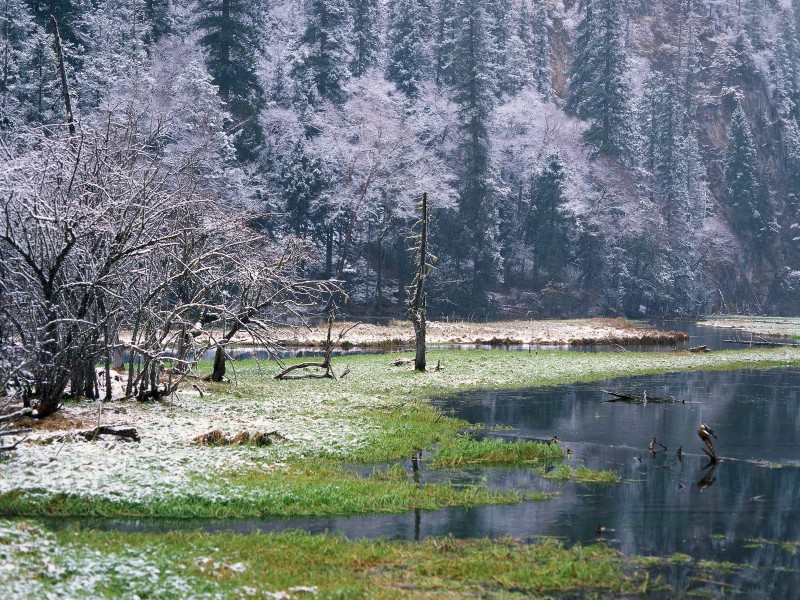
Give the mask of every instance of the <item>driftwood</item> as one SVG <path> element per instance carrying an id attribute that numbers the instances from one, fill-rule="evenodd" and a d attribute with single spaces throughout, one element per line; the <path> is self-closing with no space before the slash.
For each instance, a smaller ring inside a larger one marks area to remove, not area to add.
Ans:
<path id="1" fill-rule="evenodd" d="M 121 428 L 106 426 L 101 426 L 87 431 L 79 432 L 79 435 L 88 441 L 95 441 L 100 435 L 111 435 L 119 438 L 125 440 L 140 442 L 139 434 L 135 428 Z"/>
<path id="2" fill-rule="evenodd" d="M 391 362 L 391 366 L 406 366 L 414 364 L 415 360 L 411 358 L 406 358 L 398 357 Z"/>
<path id="3" fill-rule="evenodd" d="M 666 397 L 648 396 L 645 391 L 642 395 L 636 394 L 631 394 L 601 390 L 604 393 L 615 397 L 613 399 L 605 400 L 604 403 L 610 403 L 621 402 L 644 405 L 648 403 L 684 404 L 685 404 L 685 400 L 680 400 L 670 395 Z"/>
<path id="4" fill-rule="evenodd" d="M 15 420 L 20 417 L 27 416 L 35 416 L 33 408 L 24 408 L 17 411 L 8 414 L 0 415 L 0 423 L 8 422 Z"/>
<path id="5" fill-rule="evenodd" d="M 0 452 L 12 451 L 16 449 L 18 445 L 24 441 L 29 437 L 27 435 L 16 442 L 10 445 L 6 446 L 0 446 Z"/>
<path id="6" fill-rule="evenodd" d="M 344 337 L 348 333 L 353 329 L 361 324 L 360 322 L 344 328 L 339 334 L 335 342 L 332 339 L 332 330 L 334 318 L 332 313 L 328 319 L 328 328 L 326 341 L 324 345 L 324 356 L 322 361 L 315 361 L 305 362 L 293 365 L 285 369 L 278 374 L 274 376 L 274 379 L 282 380 L 305 379 L 309 378 L 324 379 L 337 379 L 331 363 L 331 356 L 335 347 Z M 322 369 L 322 372 L 313 372 L 296 375 L 291 374 L 293 371 L 306 368 L 315 368 Z"/>
<path id="7" fill-rule="evenodd" d="M 800 347 L 800 343 L 782 342 L 765 340 L 761 341 L 732 339 L 725 339 L 724 343 L 741 344 L 750 346 L 771 347 Z"/>

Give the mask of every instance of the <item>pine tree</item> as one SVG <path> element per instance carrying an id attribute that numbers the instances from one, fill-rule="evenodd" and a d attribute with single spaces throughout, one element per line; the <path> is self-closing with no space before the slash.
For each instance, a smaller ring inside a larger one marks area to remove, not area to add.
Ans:
<path id="1" fill-rule="evenodd" d="M 545 0 L 536 0 L 533 18 L 533 62 L 534 68 L 533 79 L 536 89 L 542 96 L 546 100 L 550 98 L 552 93 L 552 78 L 550 61 L 549 38 L 549 21 Z"/>
<path id="2" fill-rule="evenodd" d="M 729 127 L 725 166 L 726 195 L 733 222 L 740 234 L 748 238 L 762 238 L 765 217 L 759 209 L 757 176 L 756 169 L 757 154 L 754 140 L 749 127 L 746 114 L 740 102 L 732 114 Z"/>
<path id="3" fill-rule="evenodd" d="M 488 27 L 489 20 L 481 0 L 462 0 L 458 6 L 455 60 L 456 92 L 454 100 L 458 106 L 459 127 L 461 134 L 462 185 L 460 190 L 459 215 L 464 232 L 462 241 L 466 243 L 473 268 L 470 301 L 474 310 L 488 310 L 488 291 L 501 272 L 499 249 L 497 245 L 497 210 L 493 194 L 489 153 L 488 125 L 493 105 L 495 82 L 492 71 L 492 41 Z"/>
<path id="4" fill-rule="evenodd" d="M 49 31 L 50 17 L 54 17 L 58 23 L 59 33 L 65 43 L 69 45 L 78 42 L 81 31 L 78 23 L 85 14 L 89 14 L 93 7 L 88 0 L 27 0 L 35 21 L 44 30 Z"/>
<path id="5" fill-rule="evenodd" d="M 148 36 L 149 30 L 142 7 L 135 4 L 121 3 L 114 0 L 105 0 L 89 15 L 82 17 L 81 30 L 86 32 L 86 37 L 81 39 L 84 57 L 75 87 L 82 110 L 89 110 L 99 105 L 102 99 L 116 82 L 129 76 L 143 65 L 146 59 L 145 40 Z"/>
<path id="6" fill-rule="evenodd" d="M 545 166 L 533 177 L 531 184 L 531 194 L 529 210 L 525 220 L 525 242 L 534 248 L 533 256 L 534 260 L 533 283 L 535 289 L 539 289 L 549 282 L 558 283 L 562 281 L 569 257 L 571 221 L 564 211 L 565 198 L 563 188 L 565 176 L 565 167 L 559 154 L 551 154 L 547 159 Z"/>
<path id="7" fill-rule="evenodd" d="M 435 71 L 435 82 L 440 85 L 451 85 L 455 82 L 454 63 L 457 25 L 456 10 L 459 0 L 436 0 L 435 17 L 435 37 L 433 45 L 433 60 Z"/>
<path id="8" fill-rule="evenodd" d="M 798 52 L 798 44 L 793 21 L 787 18 L 782 21 L 780 35 L 775 44 L 775 76 L 773 98 L 781 140 L 781 147 L 784 165 L 792 182 L 796 184 L 800 182 L 800 118 L 800 108 L 797 104 L 797 100 L 800 96 L 800 85 L 797 60 Z"/>
<path id="9" fill-rule="evenodd" d="M 419 0 L 392 0 L 388 5 L 389 15 L 388 40 L 387 44 L 389 51 L 386 79 L 395 83 L 398 88 L 410 96 L 415 96 L 423 79 L 428 66 L 427 44 L 424 35 L 423 25 L 425 21 L 424 7 Z"/>
<path id="10" fill-rule="evenodd" d="M 354 77 L 359 77 L 376 65 L 381 48 L 380 34 L 382 14 L 382 5 L 380 0 L 350 0 L 350 5 L 353 23 L 353 55 L 350 67 L 351 72 Z"/>
<path id="11" fill-rule="evenodd" d="M 146 44 L 151 45 L 157 42 L 165 36 L 173 32 L 175 28 L 171 4 L 171 0 L 145 0 L 145 17 L 149 26 L 149 30 L 146 36 Z"/>
<path id="12" fill-rule="evenodd" d="M 595 154 L 618 156 L 626 154 L 626 132 L 628 117 L 627 97 L 628 91 L 626 79 L 627 61 L 624 49 L 622 23 L 617 2 L 613 0 L 586 0 L 584 14 L 576 43 L 576 52 L 571 67 L 569 95 L 567 107 L 582 118 L 590 120 L 590 125 L 584 136 L 585 141 L 593 148 Z"/>
<path id="13" fill-rule="evenodd" d="M 25 102 L 24 88 L 26 76 L 24 65 L 32 50 L 31 41 L 36 34 L 37 28 L 23 0 L 0 0 L 0 129 L 10 129 L 22 121 Z"/>
<path id="14" fill-rule="evenodd" d="M 235 144 L 240 160 L 253 160 L 263 139 L 263 132 L 259 124 L 258 116 L 265 105 L 265 93 L 257 72 L 258 58 L 264 50 L 264 28 L 263 18 L 266 10 L 261 1 L 229 0 L 220 0 L 220 4 L 198 5 L 199 15 L 194 25 L 201 31 L 200 43 L 206 50 L 208 68 L 219 90 L 219 94 L 233 118 L 237 134 Z"/>
<path id="15" fill-rule="evenodd" d="M 313 106 L 320 100 L 329 100 L 340 104 L 344 99 L 343 85 L 350 78 L 352 21 L 346 0 L 311 0 L 308 7 L 306 27 L 301 37 L 298 52 L 293 65 L 293 74 L 300 83 L 300 93 L 305 96 L 304 101 Z"/>
<path id="16" fill-rule="evenodd" d="M 56 59 L 53 47 L 53 36 L 37 24 L 27 41 L 27 48 L 20 61 L 19 77 L 15 86 L 19 105 L 25 121 L 36 124 L 63 122 L 63 102 L 59 83 L 54 74 Z M 66 68 L 71 69 L 69 63 Z"/>
<path id="17" fill-rule="evenodd" d="M 565 107 L 568 112 L 581 116 L 582 106 L 588 97 L 594 74 L 587 68 L 593 51 L 596 28 L 593 4 L 593 0 L 579 0 L 577 10 L 581 17 L 577 30 L 572 59 L 568 72 L 568 93 Z"/>
<path id="18" fill-rule="evenodd" d="M 492 47 L 495 55 L 489 59 L 493 62 L 493 70 L 497 85 L 497 92 L 510 91 L 509 70 L 512 49 L 509 47 L 512 41 L 514 20 L 513 19 L 514 14 L 511 0 L 494 0 L 486 2 L 487 24 L 492 41 Z"/>
<path id="19" fill-rule="evenodd" d="M 302 137 L 296 144 L 282 167 L 278 184 L 283 200 L 287 217 L 286 224 L 288 231 L 298 237 L 305 239 L 321 225 L 318 200 L 326 187 L 328 179 L 321 162 L 307 153 Z"/>

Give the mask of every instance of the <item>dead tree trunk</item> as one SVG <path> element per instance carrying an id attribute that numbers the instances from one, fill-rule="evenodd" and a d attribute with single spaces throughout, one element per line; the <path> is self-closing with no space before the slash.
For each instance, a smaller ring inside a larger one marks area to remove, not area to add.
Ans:
<path id="1" fill-rule="evenodd" d="M 66 120 L 68 124 L 70 136 L 74 136 L 76 132 L 71 104 L 63 53 L 60 35 L 55 17 L 51 15 L 50 20 L 54 36 L 54 49 L 56 54 L 61 83 L 62 95 L 65 106 L 66 114 Z"/>
<path id="2" fill-rule="evenodd" d="M 423 193 L 421 205 L 420 233 L 416 243 L 416 255 L 418 266 L 416 275 L 409 294 L 409 313 L 415 333 L 415 343 L 416 349 L 414 365 L 415 370 L 423 372 L 426 370 L 426 294 L 424 290 L 424 283 L 429 267 L 427 260 L 428 256 L 427 239 L 427 230 L 429 218 L 427 202 L 427 193 Z"/>
<path id="3" fill-rule="evenodd" d="M 213 366 L 213 370 L 210 379 L 215 382 L 222 382 L 226 373 L 226 353 L 223 345 L 218 345 L 215 351 Z"/>

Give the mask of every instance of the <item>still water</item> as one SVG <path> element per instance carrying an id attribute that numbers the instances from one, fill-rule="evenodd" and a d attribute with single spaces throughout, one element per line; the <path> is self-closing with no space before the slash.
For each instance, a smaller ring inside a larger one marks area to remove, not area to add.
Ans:
<path id="1" fill-rule="evenodd" d="M 541 504 L 474 511 L 475 534 L 556 535 L 575 542 L 600 538 L 627 554 L 664 555 L 683 552 L 697 559 L 746 563 L 753 567 L 738 575 L 737 587 L 759 597 L 789 597 L 800 592 L 800 369 L 775 369 L 766 371 L 699 372 L 616 379 L 599 383 L 519 391 L 485 391 L 458 395 L 437 404 L 470 422 L 515 427 L 508 437 L 545 438 L 557 435 L 573 452 L 570 459 L 573 464 L 614 470 L 624 479 L 622 484 L 607 486 L 569 484 L 560 488 L 561 499 Z M 637 405 L 603 402 L 610 398 L 602 389 L 665 397 L 672 395 L 686 403 Z M 696 430 L 705 421 L 719 435 L 714 445 L 723 459 L 717 466 L 709 466 Z M 665 447 L 655 444 L 655 454 L 647 449 L 653 436 Z M 675 453 L 682 447 L 682 459 Z"/>

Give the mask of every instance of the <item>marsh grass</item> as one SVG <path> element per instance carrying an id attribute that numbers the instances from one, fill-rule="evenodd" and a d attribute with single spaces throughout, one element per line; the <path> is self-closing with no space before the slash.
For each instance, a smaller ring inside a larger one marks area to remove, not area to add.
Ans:
<path id="1" fill-rule="evenodd" d="M 531 546 L 510 538 L 487 540 L 428 539 L 420 543 L 377 541 L 349 541 L 330 535 L 312 535 L 300 532 L 240 535 L 223 533 L 173 532 L 166 534 L 131 534 L 69 528 L 50 534 L 26 524 L 25 544 L 7 545 L 0 534 L 0 551 L 13 563 L 6 581 L 9 590 L 33 590 L 37 595 L 22 593 L 18 598 L 60 596 L 74 592 L 89 597 L 229 597 L 251 595 L 262 597 L 365 597 L 384 598 L 485 596 L 510 597 L 575 596 L 632 594 L 641 589 L 643 581 L 641 574 L 628 571 L 620 554 L 602 545 L 566 547 L 562 542 L 547 538 Z M 15 584 L 23 577 L 30 578 L 22 589 Z M 129 563 L 133 563 L 137 571 L 132 574 Z"/>
<path id="2" fill-rule="evenodd" d="M 606 470 L 593 470 L 583 466 L 576 468 L 562 464 L 550 470 L 542 470 L 542 476 L 548 479 L 552 479 L 563 482 L 573 480 L 584 483 L 603 484 L 614 484 L 619 482 L 620 478 L 618 474 L 612 471 Z"/>
<path id="3" fill-rule="evenodd" d="M 365 477 L 344 470 L 339 463 L 313 461 L 308 464 L 299 463 L 282 472 L 266 472 L 257 469 L 220 475 L 224 480 L 239 490 L 238 498 L 222 500 L 210 500 L 201 496 L 156 497 L 146 502 L 111 501 L 107 499 L 63 494 L 51 495 L 25 494 L 15 491 L 0 495 L 0 514 L 34 516 L 92 516 L 178 518 L 266 518 L 346 516 L 359 514 L 402 513 L 415 509 L 432 510 L 455 506 L 471 507 L 481 505 L 514 503 L 523 500 L 539 500 L 547 498 L 541 494 L 523 495 L 516 491 L 491 490 L 484 485 L 454 485 L 448 482 L 418 485 L 408 476 L 402 477 L 399 470 L 392 471 L 391 476 Z"/>
<path id="4" fill-rule="evenodd" d="M 466 465 L 528 465 L 532 463 L 550 462 L 561 459 L 565 456 L 562 447 L 556 444 L 528 441 L 508 441 L 493 439 L 476 439 L 468 434 L 452 438 L 448 438 L 439 445 L 434 454 L 433 460 L 429 462 L 429 468 L 456 467 Z"/>

